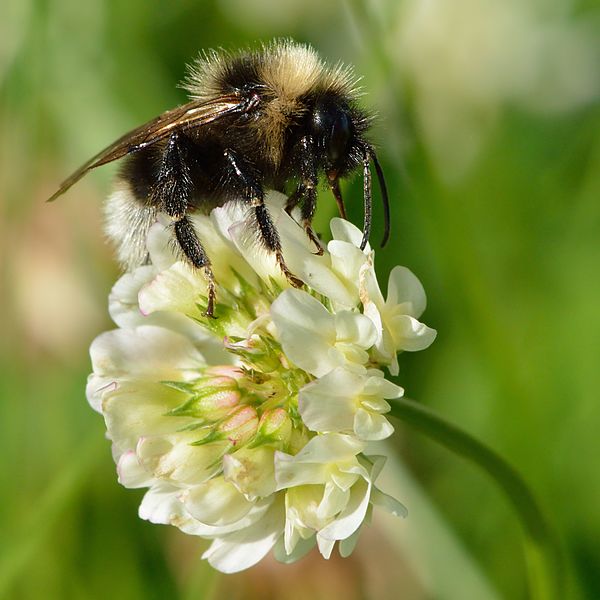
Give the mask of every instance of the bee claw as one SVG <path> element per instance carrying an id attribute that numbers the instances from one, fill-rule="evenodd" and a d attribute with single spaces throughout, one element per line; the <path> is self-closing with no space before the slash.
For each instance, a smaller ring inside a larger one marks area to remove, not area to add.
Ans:
<path id="1" fill-rule="evenodd" d="M 324 254 L 324 250 L 322 246 L 318 236 L 313 230 L 309 222 L 305 220 L 304 225 L 305 231 L 310 241 L 317 247 L 317 251 L 312 253 L 315 255 L 321 256 Z"/>
<path id="2" fill-rule="evenodd" d="M 293 274 L 289 269 L 285 263 L 283 256 L 281 252 L 277 252 L 276 257 L 277 261 L 282 272 L 285 276 L 288 281 L 293 287 L 300 288 L 304 286 L 304 282 Z"/>

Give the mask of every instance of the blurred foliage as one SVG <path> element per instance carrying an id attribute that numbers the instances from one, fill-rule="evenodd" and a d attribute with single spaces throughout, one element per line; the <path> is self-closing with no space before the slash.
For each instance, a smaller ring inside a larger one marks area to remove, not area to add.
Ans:
<path id="1" fill-rule="evenodd" d="M 409 394 L 489 443 L 517 466 L 539 496 L 562 539 L 567 557 L 570 598 L 600 598 L 600 483 L 597 460 L 600 455 L 600 70 L 600 4 L 595 0 L 432 0 L 320 2 L 313 0 L 182 0 L 166 2 L 99 0 L 5 0 L 0 7 L 0 291 L 0 451 L 3 458 L 0 481 L 0 596 L 12 599 L 62 598 L 283 598 L 481 598 L 467 587 L 470 569 L 506 598 L 526 598 L 519 529 L 503 498 L 480 473 L 399 425 L 396 448 L 443 518 L 443 532 L 424 529 L 417 543 L 434 551 L 450 535 L 453 551 L 418 564 L 395 545 L 406 525 L 375 526 L 363 537 L 353 558 L 325 563 L 314 555 L 292 568 L 268 561 L 244 574 L 218 577 L 199 557 L 203 543 L 135 517 L 141 493 L 118 487 L 101 419 L 90 410 L 84 399 L 88 343 L 110 325 L 105 309 L 107 294 L 118 273 L 101 234 L 101 198 L 108 192 L 112 166 L 93 174 L 53 206 L 42 203 L 65 175 L 124 131 L 185 100 L 176 85 L 198 50 L 221 46 L 232 48 L 283 35 L 313 44 L 328 60 L 352 62 L 363 77 L 365 101 L 382 115 L 375 135 L 393 199 L 393 239 L 377 256 L 381 275 L 398 263 L 409 266 L 423 281 L 430 301 L 425 321 L 439 330 L 439 338 L 427 352 L 402 357 L 400 381 Z M 345 185 L 352 221 L 362 223 L 360 182 Z M 335 205 L 323 191 L 316 228 L 324 232 Z M 381 209 L 377 209 L 376 238 L 381 234 Z"/>

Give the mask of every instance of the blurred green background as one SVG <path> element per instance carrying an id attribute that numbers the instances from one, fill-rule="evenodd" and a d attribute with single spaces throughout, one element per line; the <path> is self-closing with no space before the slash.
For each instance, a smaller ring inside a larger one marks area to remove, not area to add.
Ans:
<path id="1" fill-rule="evenodd" d="M 87 350 L 96 334 L 111 327 L 106 310 L 108 291 L 119 274 L 102 234 L 101 209 L 115 166 L 96 171 L 54 205 L 43 203 L 67 174 L 125 131 L 186 99 L 176 85 L 198 50 L 221 46 L 233 48 L 286 35 L 314 45 L 327 60 L 352 62 L 363 79 L 366 103 L 381 116 L 374 134 L 392 195 L 393 241 L 376 255 L 381 281 L 394 264 L 408 265 L 423 281 L 430 304 L 423 320 L 440 332 L 428 351 L 401 357 L 400 382 L 412 396 L 484 440 L 516 466 L 536 492 L 561 537 L 566 552 L 570 599 L 600 599 L 600 105 L 600 2 L 593 0 L 408 0 L 401 1 L 231 0 L 152 2 L 140 0 L 3 0 L 0 9 L 0 399 L 0 597 L 12 599 L 155 599 L 252 598 L 443 599 L 527 598 L 519 525 L 502 496 L 484 474 L 399 424 L 383 488 L 397 493 L 411 513 L 406 521 L 375 519 L 351 559 L 326 562 L 313 555 L 291 567 L 268 560 L 235 577 L 215 574 L 199 557 L 205 544 L 171 529 L 141 522 L 136 515 L 142 492 L 118 486 L 102 419 L 87 406 L 83 389 L 90 367 Z M 344 186 L 352 220 L 362 224 L 359 178 Z M 324 233 L 335 203 L 323 192 L 316 227 Z M 381 233 L 381 208 L 376 206 L 376 239 Z"/>

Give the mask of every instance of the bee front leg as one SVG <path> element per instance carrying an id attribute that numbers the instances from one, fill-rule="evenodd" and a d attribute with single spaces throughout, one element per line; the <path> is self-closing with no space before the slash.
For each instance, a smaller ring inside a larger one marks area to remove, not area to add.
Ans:
<path id="1" fill-rule="evenodd" d="M 207 306 L 205 314 L 213 318 L 216 294 L 216 287 L 209 257 L 206 253 L 187 214 L 193 185 L 190 173 L 187 151 L 188 141 L 179 134 L 175 133 L 170 136 L 162 157 L 156 181 L 151 191 L 151 200 L 172 218 L 175 237 L 178 245 L 188 263 L 195 268 L 202 269 L 207 283 Z"/>
<path id="2" fill-rule="evenodd" d="M 311 136 L 303 136 L 300 140 L 296 149 L 295 149 L 301 180 L 293 194 L 289 198 L 285 208 L 286 212 L 291 216 L 293 209 L 300 205 L 302 224 L 309 239 L 316 246 L 317 250 L 316 254 L 323 255 L 323 249 L 319 239 L 312 228 L 312 221 L 316 207 L 318 178 L 313 148 L 313 140 Z"/>
<path id="3" fill-rule="evenodd" d="M 241 190 L 240 195 L 253 209 L 256 222 L 261 242 L 266 249 L 275 254 L 277 262 L 282 272 L 293 287 L 300 287 L 305 284 L 291 272 L 285 262 L 282 251 L 280 238 L 267 207 L 264 202 L 264 193 L 262 187 L 253 174 L 250 167 L 230 149 L 224 149 L 224 156 L 228 164 L 228 177 L 230 181 L 237 180 Z"/>

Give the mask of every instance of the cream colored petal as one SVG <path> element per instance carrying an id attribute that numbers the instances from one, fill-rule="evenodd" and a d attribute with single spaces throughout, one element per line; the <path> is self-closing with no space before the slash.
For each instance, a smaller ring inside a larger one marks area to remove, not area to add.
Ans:
<path id="1" fill-rule="evenodd" d="M 192 517 L 204 524 L 215 526 L 222 526 L 237 522 L 249 513 L 253 505 L 238 491 L 234 485 L 228 482 L 222 477 L 216 477 L 198 486 L 192 487 L 186 494 L 184 498 L 185 507 Z"/>
<path id="2" fill-rule="evenodd" d="M 426 308 L 426 297 L 424 289 L 420 281 L 408 268 L 401 266 L 395 266 L 390 273 L 388 284 L 388 295 L 386 303 L 389 306 L 402 305 L 404 313 L 416 318 L 420 317 Z"/>

